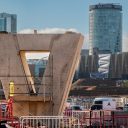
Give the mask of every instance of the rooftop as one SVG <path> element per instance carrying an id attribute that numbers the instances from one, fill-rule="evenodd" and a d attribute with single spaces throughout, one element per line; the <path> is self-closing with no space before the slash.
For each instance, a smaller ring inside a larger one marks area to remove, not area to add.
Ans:
<path id="1" fill-rule="evenodd" d="M 90 5 L 89 7 L 89 11 L 91 11 L 97 9 L 113 9 L 117 10 L 122 11 L 122 6 L 118 4 L 110 3 L 108 3 L 104 4 L 100 3 L 95 5 Z"/>

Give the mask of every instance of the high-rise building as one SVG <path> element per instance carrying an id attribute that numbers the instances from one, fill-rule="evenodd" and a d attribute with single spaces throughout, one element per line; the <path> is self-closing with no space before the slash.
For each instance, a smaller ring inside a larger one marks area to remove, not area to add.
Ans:
<path id="1" fill-rule="evenodd" d="M 107 53 L 114 53 L 121 52 L 122 50 L 122 11 L 122 6 L 118 4 L 99 4 L 95 5 L 90 5 L 89 10 L 89 36 L 90 50 L 90 54 L 94 54 L 98 53 L 102 54 Z"/>
<path id="2" fill-rule="evenodd" d="M 17 18 L 16 14 L 1 13 L 0 13 L 0 32 L 16 33 L 17 31 Z"/>

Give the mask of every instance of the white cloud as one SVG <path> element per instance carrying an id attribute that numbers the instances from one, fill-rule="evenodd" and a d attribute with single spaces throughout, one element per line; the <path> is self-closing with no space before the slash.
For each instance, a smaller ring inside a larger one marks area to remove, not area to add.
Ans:
<path id="1" fill-rule="evenodd" d="M 126 34 L 124 34 L 123 37 L 122 50 L 124 52 L 128 52 L 128 33 Z"/>
<path id="2" fill-rule="evenodd" d="M 17 33 L 26 34 L 34 34 L 34 30 L 32 29 L 25 29 L 20 31 Z"/>
<path id="3" fill-rule="evenodd" d="M 85 34 L 84 36 L 84 40 L 83 47 L 81 48 L 85 49 L 89 49 L 89 34 Z"/>
<path id="4" fill-rule="evenodd" d="M 43 34 L 47 33 L 51 33 L 55 34 L 58 33 L 62 33 L 62 34 L 68 31 L 70 32 L 74 32 L 78 33 L 78 31 L 77 30 L 72 28 L 70 29 L 56 28 L 51 28 L 53 29 L 49 28 L 47 28 L 45 29 L 39 30 L 38 33 L 45 33 Z"/>
<path id="5" fill-rule="evenodd" d="M 72 28 L 68 29 L 60 28 L 48 28 L 44 29 L 36 30 L 38 34 L 39 33 L 42 34 L 40 33 L 45 34 L 50 34 L 48 33 L 53 34 L 62 34 L 66 32 L 73 32 L 78 33 L 78 31 L 76 29 Z M 26 34 L 34 34 L 34 29 L 25 29 L 20 31 L 17 33 Z"/>

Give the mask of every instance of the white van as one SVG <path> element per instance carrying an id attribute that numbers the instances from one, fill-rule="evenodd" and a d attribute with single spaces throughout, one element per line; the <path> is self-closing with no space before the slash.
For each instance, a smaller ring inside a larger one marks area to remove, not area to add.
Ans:
<path id="1" fill-rule="evenodd" d="M 124 111 L 128 111 L 128 103 L 126 103 L 123 108 Z"/>
<path id="2" fill-rule="evenodd" d="M 91 110 L 116 110 L 116 102 L 114 98 L 108 97 L 103 97 L 99 98 L 95 98 L 93 102 L 93 105 L 91 106 Z"/>

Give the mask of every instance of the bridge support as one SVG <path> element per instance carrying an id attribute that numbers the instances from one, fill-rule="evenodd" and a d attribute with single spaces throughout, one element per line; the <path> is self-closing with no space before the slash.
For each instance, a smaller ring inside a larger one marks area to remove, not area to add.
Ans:
<path id="1" fill-rule="evenodd" d="M 7 99 L 9 95 L 9 82 L 13 80 L 15 84 L 14 105 L 14 112 L 16 116 L 27 115 L 57 115 L 61 114 L 64 108 L 65 101 L 68 95 L 72 82 L 73 77 L 78 60 L 80 56 L 80 53 L 83 41 L 83 37 L 81 34 L 71 33 L 67 33 L 63 34 L 19 34 L 15 35 L 9 34 L 0 34 L 0 79 L 2 83 L 4 92 Z M 25 52 L 50 52 L 48 63 L 43 77 L 42 78 L 42 83 L 39 88 L 39 92 L 37 94 L 35 87 L 31 74 L 27 65 L 27 61 L 25 57 Z M 50 96 L 50 100 L 46 99 Z M 31 95 L 32 92 L 35 95 Z"/>

